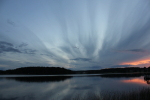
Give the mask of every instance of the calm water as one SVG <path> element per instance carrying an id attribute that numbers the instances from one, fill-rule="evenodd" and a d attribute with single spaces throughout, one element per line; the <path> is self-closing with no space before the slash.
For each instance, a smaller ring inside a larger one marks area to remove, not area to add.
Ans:
<path id="1" fill-rule="evenodd" d="M 73 76 L 75 75 L 69 76 L 70 75 L 66 76 L 0 76 L 0 100 L 70 100 L 70 99 L 75 97 L 80 94 L 80 95 L 85 96 L 88 94 L 93 93 L 97 93 L 105 91 L 127 91 L 141 88 L 146 87 L 150 87 L 150 85 L 147 83 L 149 82 L 148 80 L 144 80 L 144 76 L 125 76 L 127 77 L 121 76 L 115 76 L 113 77 L 107 76 L 91 75 L 93 76 L 85 75 L 79 75 Z"/>

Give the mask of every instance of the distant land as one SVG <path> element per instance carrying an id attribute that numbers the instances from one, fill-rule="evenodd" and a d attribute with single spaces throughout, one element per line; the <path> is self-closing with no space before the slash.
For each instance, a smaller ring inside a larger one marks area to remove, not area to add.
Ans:
<path id="1" fill-rule="evenodd" d="M 22 68 L 11 69 L 3 71 L 4 70 L 0 70 L 0 75 L 53 75 L 68 74 L 96 74 L 111 73 L 150 73 L 150 67 L 146 68 L 147 67 L 140 68 L 142 67 L 133 67 L 117 68 L 111 68 L 96 70 L 81 70 L 75 71 L 59 67 L 20 67 Z"/>
<path id="2" fill-rule="evenodd" d="M 20 67 L 22 68 L 18 68 L 4 71 L 2 71 L 1 69 L 0 74 L 10 75 L 12 74 L 23 75 L 48 75 L 63 74 L 72 74 L 75 72 L 64 68 L 56 67 Z"/>

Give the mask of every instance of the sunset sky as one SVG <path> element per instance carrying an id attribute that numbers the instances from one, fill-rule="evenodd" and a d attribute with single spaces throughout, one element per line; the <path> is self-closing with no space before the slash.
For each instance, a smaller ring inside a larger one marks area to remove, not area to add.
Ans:
<path id="1" fill-rule="evenodd" d="M 93 69 L 93 70 L 98 69 L 116 67 L 126 67 L 135 66 L 139 67 L 150 66 L 150 0 L 0 0 L 0 69 L 4 70 L 7 69 L 11 69 L 20 67 L 35 66 L 47 66 L 62 67 L 74 70 Z"/>

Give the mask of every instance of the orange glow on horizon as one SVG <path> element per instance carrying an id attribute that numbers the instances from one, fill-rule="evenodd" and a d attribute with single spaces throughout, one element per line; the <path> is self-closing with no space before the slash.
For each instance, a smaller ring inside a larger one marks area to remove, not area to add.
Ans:
<path id="1" fill-rule="evenodd" d="M 128 80 L 124 80 L 121 82 L 128 83 L 133 83 L 142 84 L 146 84 L 146 82 L 142 79 L 135 78 L 135 79 Z"/>
<path id="2" fill-rule="evenodd" d="M 150 63 L 150 59 L 143 59 L 145 60 L 140 60 L 128 62 L 124 62 L 119 65 L 136 65 L 145 64 L 149 64 Z"/>

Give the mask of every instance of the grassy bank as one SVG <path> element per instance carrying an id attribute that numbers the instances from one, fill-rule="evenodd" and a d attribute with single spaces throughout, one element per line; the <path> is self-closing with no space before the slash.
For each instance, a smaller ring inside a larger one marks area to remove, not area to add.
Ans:
<path id="1" fill-rule="evenodd" d="M 111 92 L 113 91 L 108 91 L 97 93 L 99 94 L 88 93 L 86 97 L 81 97 L 81 95 L 79 95 L 71 100 L 150 100 L 150 88 L 141 88 L 143 89 L 131 90 L 127 92 L 123 92 L 115 91 Z"/>

